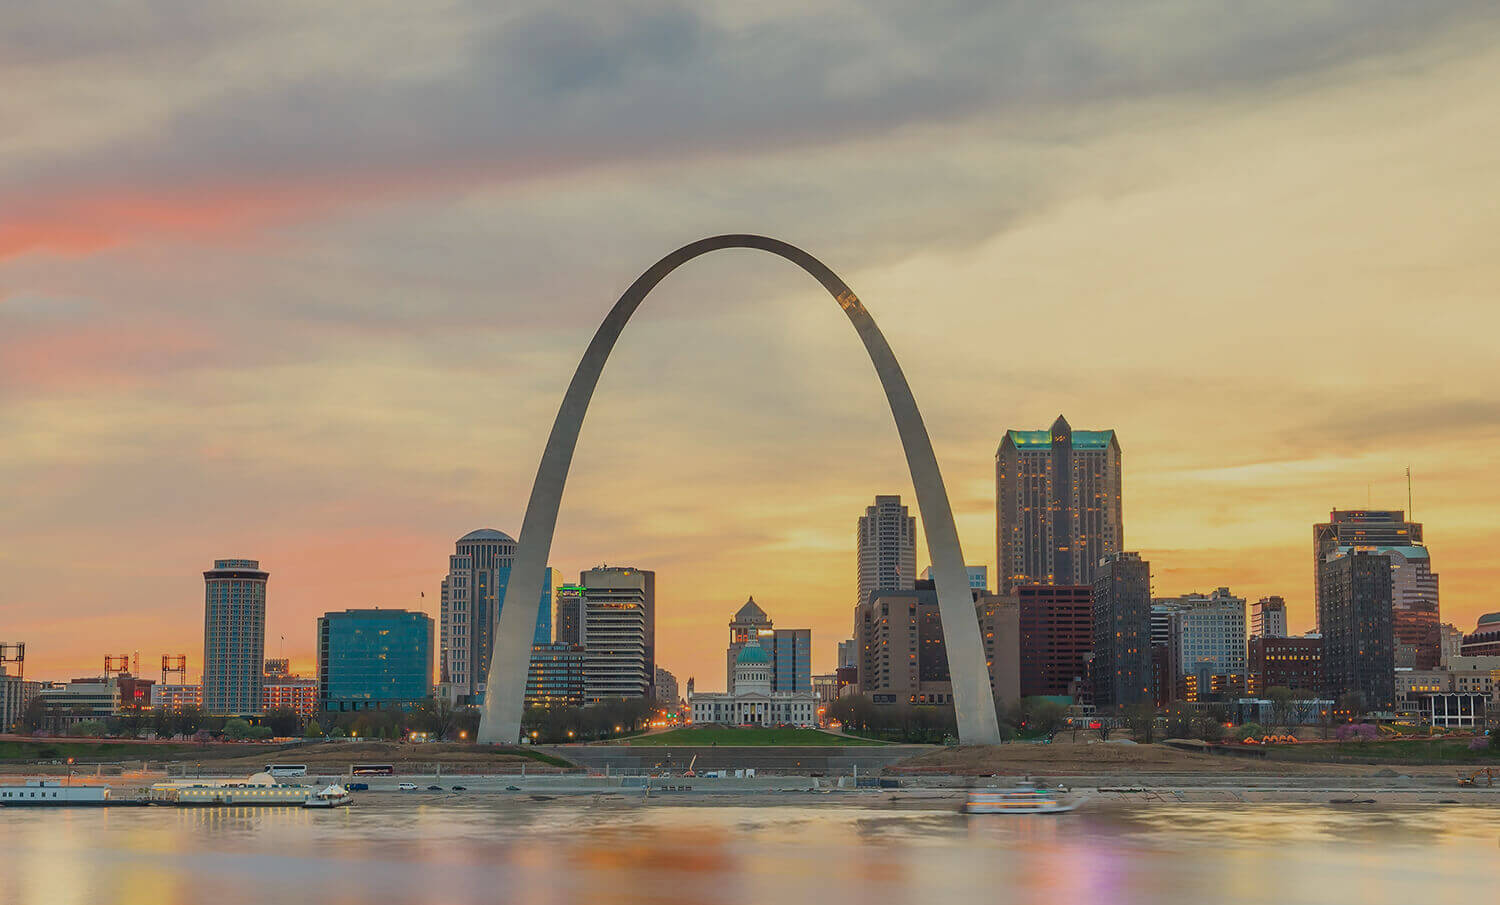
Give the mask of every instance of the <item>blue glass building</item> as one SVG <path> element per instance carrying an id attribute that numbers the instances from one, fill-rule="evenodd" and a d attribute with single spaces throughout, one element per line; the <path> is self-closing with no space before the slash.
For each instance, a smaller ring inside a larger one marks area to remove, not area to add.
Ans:
<path id="1" fill-rule="evenodd" d="M 345 711 L 406 708 L 426 698 L 432 691 L 434 652 L 434 622 L 426 613 L 403 610 L 355 609 L 327 613 L 318 620 L 319 700 L 322 710 Z"/>
<path id="2" fill-rule="evenodd" d="M 773 663 L 773 692 L 808 693 L 812 692 L 811 673 L 811 629 L 774 629 L 770 637 L 771 656 Z"/>

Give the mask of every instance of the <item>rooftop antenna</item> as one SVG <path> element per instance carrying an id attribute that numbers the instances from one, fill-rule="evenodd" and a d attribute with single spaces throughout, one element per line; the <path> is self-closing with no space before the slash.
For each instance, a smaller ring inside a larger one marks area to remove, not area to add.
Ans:
<path id="1" fill-rule="evenodd" d="M 1408 488 L 1408 499 L 1407 520 L 1410 521 L 1414 520 L 1414 513 L 1412 503 L 1412 479 L 1410 466 L 1406 466 L 1406 476 Z"/>

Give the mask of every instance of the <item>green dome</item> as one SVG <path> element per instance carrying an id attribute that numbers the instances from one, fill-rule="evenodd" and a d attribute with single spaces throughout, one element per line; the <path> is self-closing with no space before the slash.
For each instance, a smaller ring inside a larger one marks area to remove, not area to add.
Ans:
<path id="1" fill-rule="evenodd" d="M 763 664 L 767 665 L 771 663 L 770 657 L 758 643 L 749 643 L 740 651 L 736 659 L 736 664 Z"/>

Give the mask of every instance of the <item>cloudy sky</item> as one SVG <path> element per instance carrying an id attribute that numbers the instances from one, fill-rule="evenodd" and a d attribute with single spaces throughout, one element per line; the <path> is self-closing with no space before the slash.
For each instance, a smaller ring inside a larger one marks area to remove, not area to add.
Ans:
<path id="1" fill-rule="evenodd" d="M 1496 236 L 1500 234 L 1500 13 L 1488 2 L 1382 0 L 854 3 L 222 3 L 29 4 L 0 13 L 0 505 L 0 639 L 28 642 L 28 676 L 95 675 L 105 653 L 185 653 L 201 668 L 202 571 L 216 557 L 258 557 L 271 572 L 267 649 L 311 666 L 315 616 L 330 608 L 435 606 L 453 539 L 481 525 L 517 533 L 545 435 L 578 356 L 615 297 L 655 258 L 704 234 L 759 231 L 817 254 L 853 286 L 889 337 L 928 420 L 970 562 L 994 563 L 993 452 L 1006 428 L 1043 428 L 1062 411 L 1077 428 L 1116 428 L 1125 452 L 1126 543 L 1151 559 L 1160 595 L 1215 588 L 1288 597 L 1294 629 L 1312 624 L 1311 525 L 1337 507 L 1405 506 L 1407 465 L 1442 586 L 1443 617 L 1466 628 L 1497 603 L 1495 447 L 1500 438 Z M 730 252 L 697 261 L 662 284 L 627 331 L 604 377 L 578 451 L 552 559 L 567 574 L 606 561 L 659 571 L 661 664 L 717 688 L 727 617 L 752 593 L 781 625 L 813 627 L 818 669 L 851 627 L 855 519 L 876 493 L 912 494 L 894 428 L 867 360 L 840 310 L 803 274 L 764 254 Z"/>

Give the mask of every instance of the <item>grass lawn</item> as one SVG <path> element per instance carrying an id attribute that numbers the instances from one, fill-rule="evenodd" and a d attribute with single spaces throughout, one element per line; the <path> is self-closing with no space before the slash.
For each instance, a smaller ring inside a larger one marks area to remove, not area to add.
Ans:
<path id="1" fill-rule="evenodd" d="M 231 757 L 247 753 L 250 749 L 233 746 L 201 746 L 189 743 L 159 743 L 91 742 L 72 740 L 52 740 L 20 741 L 0 741 L 0 762 L 64 760 L 70 757 L 87 762 L 134 760 L 161 760 L 179 758 L 203 758 L 206 751 L 208 757 Z"/>
<path id="2" fill-rule="evenodd" d="M 1500 765 L 1500 755 L 1495 754 L 1493 743 L 1490 751 L 1475 752 L 1468 749 L 1469 739 L 1403 739 L 1387 741 L 1322 743 L 1268 746 L 1269 759 L 1307 762 L 1344 762 L 1426 764 L 1453 764 Z"/>
<path id="3" fill-rule="evenodd" d="M 734 728 L 718 726 L 687 727 L 629 739 L 631 746 L 874 746 L 887 744 L 877 740 L 840 736 L 814 729 L 796 728 Z"/>

